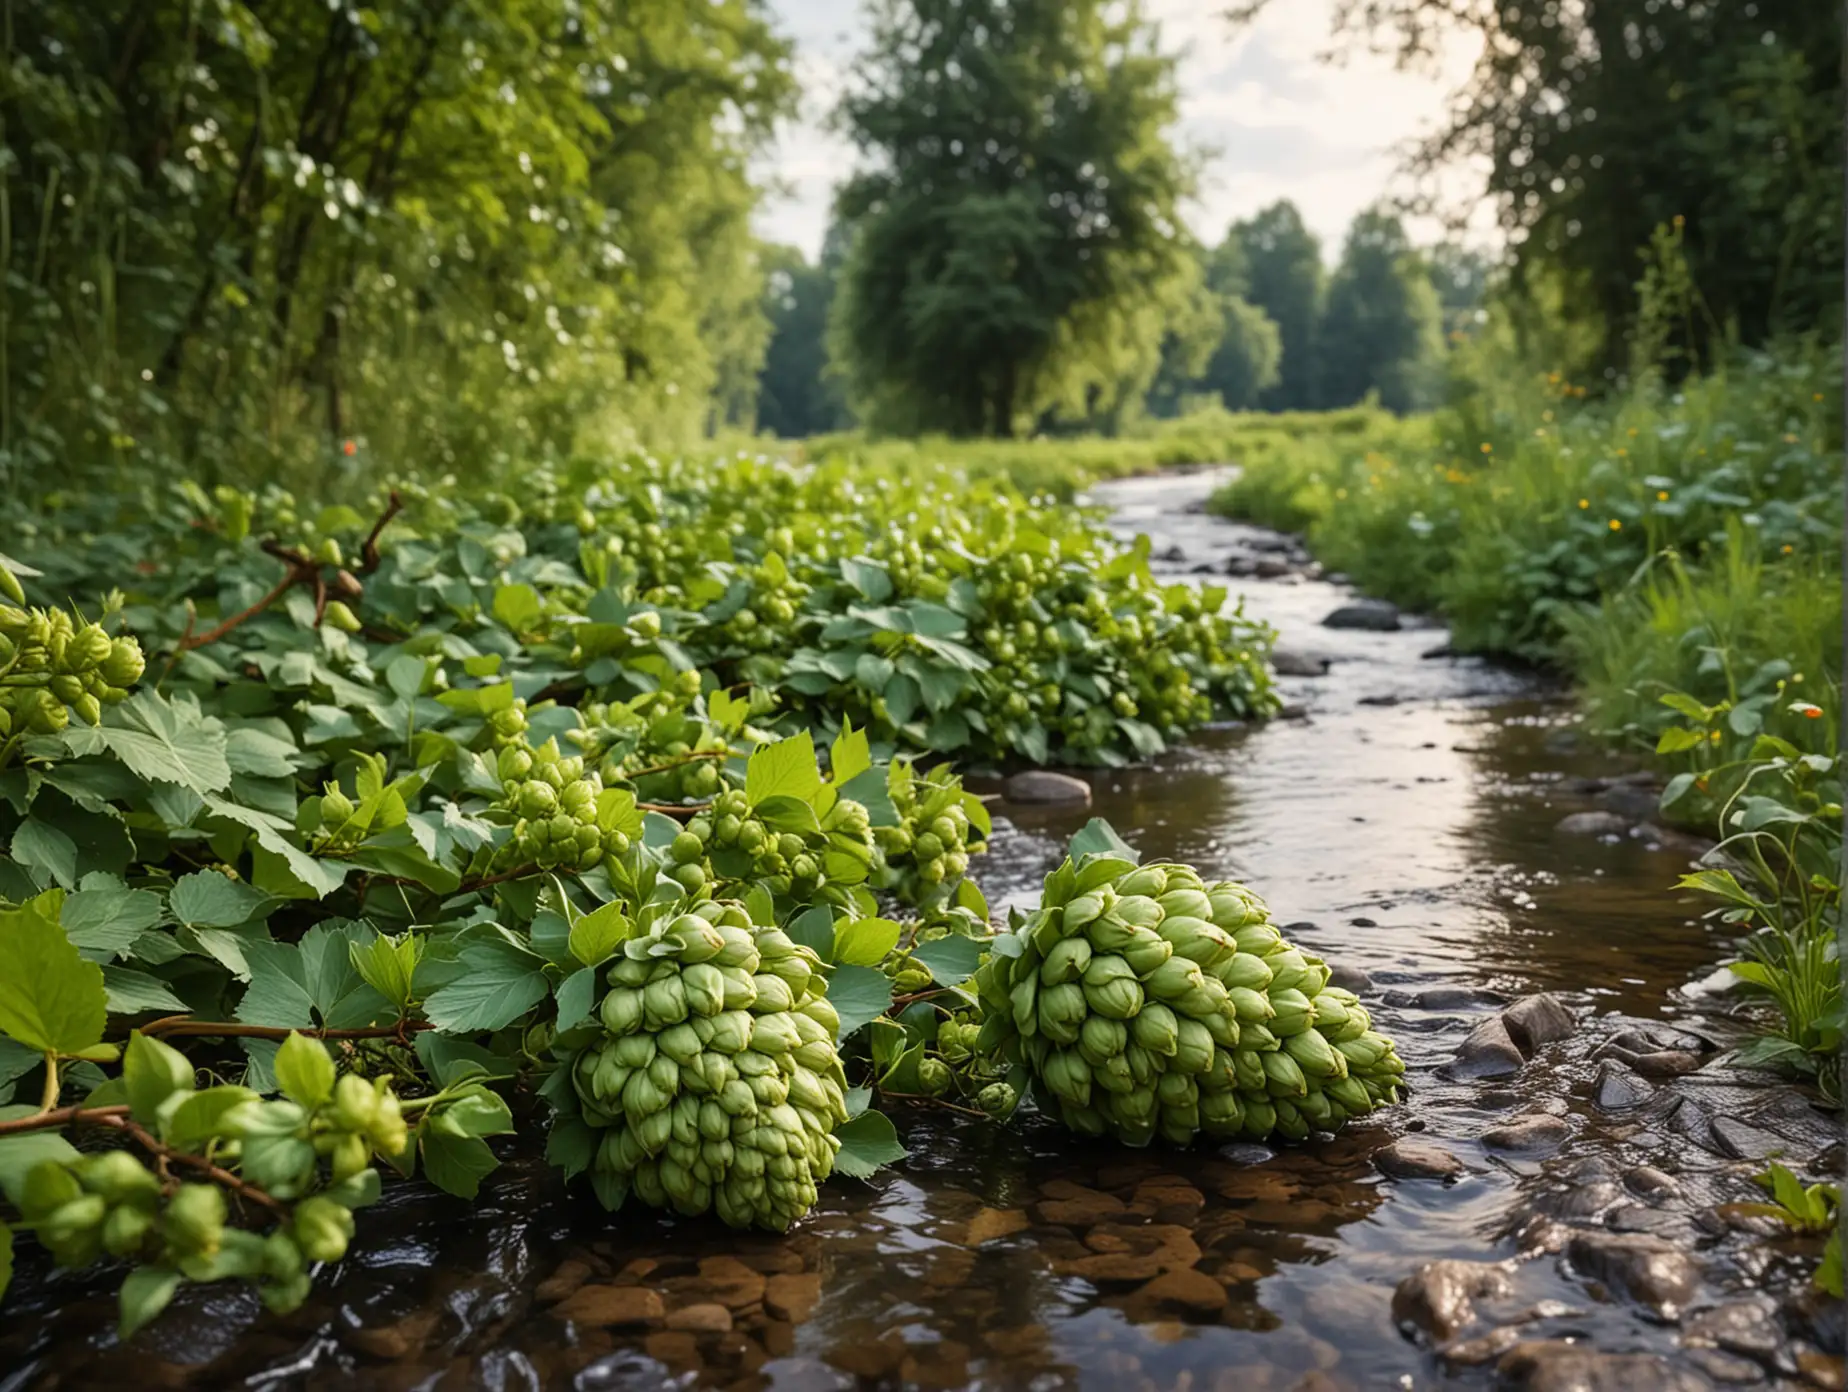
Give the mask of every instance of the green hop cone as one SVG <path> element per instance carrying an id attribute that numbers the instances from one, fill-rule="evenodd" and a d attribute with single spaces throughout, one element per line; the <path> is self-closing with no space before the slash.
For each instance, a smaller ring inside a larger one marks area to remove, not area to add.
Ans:
<path id="1" fill-rule="evenodd" d="M 839 1148 L 832 1131 L 846 1119 L 846 1079 L 834 1041 L 840 1019 L 826 1000 L 818 959 L 774 927 L 754 924 L 743 905 L 708 901 L 661 919 L 648 934 L 625 942 L 596 1015 L 604 1031 L 573 1060 L 569 1075 L 580 1118 L 600 1132 L 590 1169 L 599 1197 L 612 1208 L 629 1198 L 691 1216 L 714 1213 L 729 1225 L 784 1230 L 809 1210 Z M 920 1074 L 925 1085 L 948 1088 L 952 1080 L 942 1060 L 930 1059 Z"/>
<path id="2" fill-rule="evenodd" d="M 991 1073 L 1024 1065 L 1042 1109 L 1082 1135 L 1112 1136 L 1125 1145 L 1188 1144 L 1200 1131 L 1217 1137 L 1299 1138 L 1338 1126 L 1396 1098 L 1403 1065 L 1351 995 L 1324 992 L 1327 966 L 1281 939 L 1259 897 L 1232 882 L 1208 883 L 1184 865 L 1139 866 L 1031 917 L 1012 935 L 1015 951 L 991 953 L 973 978 L 982 1022 L 965 1044 Z M 1068 885 L 1079 869 L 1069 862 L 1056 873 Z"/>
<path id="3" fill-rule="evenodd" d="M 304 1257 L 311 1262 L 338 1261 L 344 1257 L 355 1229 L 353 1215 L 346 1207 L 326 1198 L 312 1196 L 295 1205 L 291 1226 L 292 1234 Z"/>

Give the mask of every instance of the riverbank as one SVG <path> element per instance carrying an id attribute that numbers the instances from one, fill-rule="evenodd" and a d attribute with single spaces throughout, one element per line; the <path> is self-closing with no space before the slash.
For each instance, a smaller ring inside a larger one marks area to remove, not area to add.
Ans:
<path id="1" fill-rule="evenodd" d="M 1288 719 L 1210 729 L 1147 767 L 1084 774 L 1090 806 L 997 804 L 997 835 L 974 867 L 993 905 L 1037 899 L 1039 880 L 1088 816 L 1104 815 L 1146 856 L 1175 857 L 1252 883 L 1292 935 L 1339 967 L 1408 1062 L 1411 1100 L 1328 1141 L 1135 1152 L 1081 1141 L 1040 1123 L 1007 1129 L 934 1110 L 899 1114 L 910 1159 L 864 1183 L 838 1178 L 789 1236 L 748 1235 L 629 1207 L 616 1220 L 565 1188 L 526 1138 L 494 1142 L 506 1161 L 470 1205 L 416 1183 L 394 1185 L 301 1311 L 276 1317 L 240 1288 L 190 1286 L 131 1349 L 114 1342 L 110 1282 L 22 1269 L 0 1355 L 24 1389 L 102 1383 L 205 1388 L 252 1380 L 270 1387 L 808 1388 L 1217 1386 L 1322 1392 L 1398 1386 L 1697 1387 L 1723 1381 L 1824 1387 L 1839 1368 L 1840 1331 L 1805 1291 L 1814 1243 L 1767 1230 L 1727 1206 L 1761 1197 L 1751 1178 L 1774 1145 L 1798 1171 L 1832 1163 L 1826 1120 L 1791 1089 L 1733 1071 L 1720 1054 L 1739 1033 L 1722 998 L 1694 986 L 1725 953 L 1725 938 L 1661 888 L 1690 856 L 1642 836 L 1574 836 L 1559 825 L 1620 787 L 1626 767 L 1584 734 L 1562 687 L 1539 674 L 1448 654 L 1444 630 L 1412 618 L 1391 632 L 1324 627 L 1354 593 L 1313 573 L 1282 537 L 1205 515 L 1213 475 L 1109 483 L 1095 493 L 1120 535 L 1147 531 L 1163 579 L 1239 566 L 1248 607 L 1318 676 L 1283 676 Z"/>

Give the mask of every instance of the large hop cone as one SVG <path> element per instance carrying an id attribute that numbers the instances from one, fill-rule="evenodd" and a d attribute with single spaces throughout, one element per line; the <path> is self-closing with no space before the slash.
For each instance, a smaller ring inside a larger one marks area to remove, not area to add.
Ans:
<path id="1" fill-rule="evenodd" d="M 585 1121 L 603 1129 L 593 1166 L 598 1192 L 612 1207 L 632 1192 L 649 1204 L 694 1216 L 715 1210 L 728 1225 L 784 1230 L 811 1208 L 840 1146 L 832 1130 L 845 1119 L 845 1078 L 836 1048 L 838 1017 L 826 998 L 817 957 L 775 928 L 755 925 L 740 904 L 707 902 L 625 943 L 598 1011 L 606 1033 L 576 1056 L 572 1076 Z"/>
<path id="2" fill-rule="evenodd" d="M 1261 900 L 1235 882 L 1208 884 L 1185 865 L 1144 865 L 1094 858 L 1048 877 L 1046 903 L 1015 932 L 1002 938 L 975 978 L 985 1014 L 979 1048 L 1027 1066 L 1043 1108 L 1076 1131 L 1144 1147 L 1157 1135 L 1183 1146 L 1201 1132 L 1220 1137 L 1300 1139 L 1396 1100 L 1403 1065 L 1352 992 L 1329 986 L 1326 964 L 1282 939 Z"/>

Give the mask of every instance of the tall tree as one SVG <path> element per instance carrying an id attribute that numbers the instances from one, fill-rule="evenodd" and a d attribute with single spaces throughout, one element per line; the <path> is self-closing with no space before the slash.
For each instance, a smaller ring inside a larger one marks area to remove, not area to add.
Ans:
<path id="1" fill-rule="evenodd" d="M 1484 162 L 1521 283 L 1555 272 L 1570 282 L 1568 301 L 1599 321 L 1607 365 L 1621 367 L 1638 307 L 1639 257 L 1657 227 L 1685 219 L 1685 254 L 1708 315 L 1695 320 L 1693 347 L 1733 326 L 1748 344 L 1782 331 L 1840 327 L 1843 295 L 1842 6 L 1821 0 L 1684 3 L 1680 0 L 1346 0 L 1338 14 L 1355 36 L 1396 42 L 1406 60 L 1417 61 L 1458 28 L 1484 41 L 1475 68 L 1415 164 L 1431 173 L 1470 158 Z"/>
<path id="2" fill-rule="evenodd" d="M 1148 394 L 1148 411 L 1167 418 L 1185 412 L 1197 398 L 1215 398 L 1228 410 L 1254 409 L 1260 393 L 1277 383 L 1282 350 L 1276 324 L 1242 296 L 1247 283 L 1244 255 L 1235 233 L 1229 233 L 1219 246 L 1201 252 L 1201 284 L 1190 313 L 1174 320 L 1164 344 L 1161 368 Z"/>
<path id="3" fill-rule="evenodd" d="M 1439 385 L 1443 358 L 1441 309 L 1426 266 L 1412 251 L 1399 218 L 1375 209 L 1361 212 L 1351 224 L 1340 263 L 1330 281 L 1318 334 L 1321 389 L 1325 404 L 1346 406 L 1377 390 L 1381 404 L 1398 413 L 1433 405 Z"/>
<path id="4" fill-rule="evenodd" d="M 849 422 L 837 380 L 828 370 L 826 332 L 840 260 L 839 237 L 832 233 L 817 264 L 810 264 L 799 248 L 783 246 L 765 248 L 767 309 L 772 331 L 759 382 L 757 421 L 759 428 L 783 438 L 803 438 L 844 428 Z"/>
<path id="5" fill-rule="evenodd" d="M 852 241 L 835 308 L 833 336 L 858 412 L 880 426 L 1006 436 L 1049 409 L 1090 417 L 1139 398 L 1158 366 L 1166 312 L 1185 291 L 1190 265 L 1177 208 L 1192 189 L 1192 168 L 1167 139 L 1176 114 L 1173 57 L 1162 52 L 1136 5 L 1093 0 L 880 0 L 874 11 L 873 42 L 837 115 L 871 165 L 843 185 L 836 205 Z"/>
<path id="6" fill-rule="evenodd" d="M 1276 323 L 1282 356 L 1277 383 L 1260 394 L 1260 404 L 1270 410 L 1312 409 L 1320 404 L 1316 363 L 1316 329 L 1321 306 L 1324 276 L 1319 241 L 1307 228 L 1293 202 L 1282 199 L 1230 230 L 1243 254 L 1246 298 Z"/>

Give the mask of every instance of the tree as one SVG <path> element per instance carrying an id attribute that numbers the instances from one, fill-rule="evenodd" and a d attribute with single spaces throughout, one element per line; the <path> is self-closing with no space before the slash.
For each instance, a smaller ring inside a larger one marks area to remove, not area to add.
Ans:
<path id="1" fill-rule="evenodd" d="M 1245 285 L 1243 253 L 1235 234 L 1229 233 L 1219 246 L 1200 254 L 1201 282 L 1190 312 L 1173 320 L 1164 343 L 1161 368 L 1148 394 L 1149 413 L 1168 418 L 1185 412 L 1196 397 L 1216 397 L 1224 408 L 1237 411 L 1255 408 L 1260 392 L 1276 384 L 1282 351 L 1277 327 L 1266 314 L 1241 296 Z"/>
<path id="2" fill-rule="evenodd" d="M 1319 242 L 1305 225 L 1295 205 L 1286 199 L 1271 205 L 1249 219 L 1235 224 L 1228 236 L 1241 249 L 1247 299 L 1275 323 L 1281 347 L 1281 363 L 1276 384 L 1260 393 L 1259 403 L 1268 410 L 1312 409 L 1320 404 L 1316 367 L 1316 330 L 1324 288 Z"/>
<path id="3" fill-rule="evenodd" d="M 1480 59 L 1451 106 L 1452 118 L 1420 151 L 1414 167 L 1432 174 L 1467 159 L 1482 160 L 1514 255 L 1516 281 L 1531 284 L 1541 272 L 1562 273 L 1573 285 L 1568 300 L 1602 330 L 1604 362 L 1614 371 L 1623 365 L 1638 306 L 1641 257 L 1656 229 L 1685 218 L 1685 252 L 1707 313 L 1693 324 L 1694 349 L 1734 327 L 1745 343 L 1815 327 L 1839 332 L 1843 296 L 1842 7 L 1813 0 L 1755 0 L 1751 3 L 1664 3 L 1654 0 L 1348 0 L 1339 13 L 1355 35 L 1395 42 L 1406 61 L 1417 62 L 1457 25 L 1483 39 Z"/>
<path id="4" fill-rule="evenodd" d="M 842 186 L 835 209 L 852 238 L 831 325 L 834 359 L 843 365 L 857 413 L 883 428 L 1007 435 L 1049 410 L 1091 417 L 1139 400 L 1158 367 L 1166 313 L 1185 297 L 1190 262 L 1177 207 L 1192 189 L 1192 169 L 1165 134 L 1175 119 L 1174 58 L 1162 53 L 1137 7 L 1082 0 L 883 0 L 874 11 L 874 42 L 837 117 L 872 164 Z"/>
<path id="5" fill-rule="evenodd" d="M 759 428 L 783 438 L 804 438 L 843 428 L 850 422 L 835 379 L 828 371 L 826 332 L 840 258 L 837 238 L 831 235 L 818 264 L 811 265 L 799 249 L 782 245 L 765 249 L 767 313 L 773 330 L 758 383 L 757 420 Z"/>
<path id="6" fill-rule="evenodd" d="M 1374 208 L 1358 214 L 1350 227 L 1339 266 L 1330 281 L 1318 335 L 1321 351 L 1318 365 L 1324 402 L 1331 406 L 1349 405 L 1376 390 L 1382 405 L 1398 413 L 1431 406 L 1438 388 L 1444 352 L 1439 301 L 1424 263 L 1413 253 L 1398 218 Z"/>
<path id="7" fill-rule="evenodd" d="M 9 81 L 0 87 L 0 271 L 11 288 L 0 300 L 0 479 L 14 487 L 118 463 L 141 476 L 314 479 L 338 469 L 471 467 L 567 453 L 583 438 L 681 439 L 746 410 L 767 331 L 748 220 L 756 199 L 744 163 L 791 100 L 787 50 L 752 3 L 688 7 L 675 0 L 413 0 L 369 9 L 304 0 L 212 0 L 207 21 L 193 0 L 94 0 L 94 4 L 18 6 L 4 32 Z"/>

